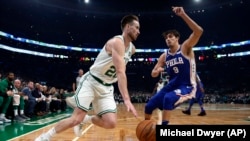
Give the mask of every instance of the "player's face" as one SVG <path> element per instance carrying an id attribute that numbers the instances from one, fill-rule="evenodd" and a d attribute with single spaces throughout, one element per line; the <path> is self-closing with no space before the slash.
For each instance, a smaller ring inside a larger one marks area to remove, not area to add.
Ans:
<path id="1" fill-rule="evenodd" d="M 131 39 L 131 41 L 135 41 L 139 35 L 140 34 L 140 30 L 138 29 L 140 29 L 140 25 L 138 21 L 134 20 L 133 23 L 129 24 L 128 27 L 128 35 Z"/>
<path id="2" fill-rule="evenodd" d="M 167 45 L 167 46 L 171 48 L 172 47 L 177 43 L 178 43 L 178 38 L 172 34 L 171 33 L 165 36 L 165 41 Z"/>
<path id="3" fill-rule="evenodd" d="M 8 76 L 9 81 L 13 81 L 15 76 L 14 77 L 14 73 L 10 73 Z"/>

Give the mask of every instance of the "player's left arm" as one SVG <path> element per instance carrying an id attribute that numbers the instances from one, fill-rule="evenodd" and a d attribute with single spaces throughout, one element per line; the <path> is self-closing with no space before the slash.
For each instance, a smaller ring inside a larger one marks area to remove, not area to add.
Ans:
<path id="1" fill-rule="evenodd" d="M 192 31 L 192 32 L 188 39 L 185 40 L 182 45 L 182 53 L 184 53 L 184 55 L 189 56 L 191 52 L 193 54 L 192 48 L 197 44 L 203 32 L 203 28 L 200 26 L 193 20 L 187 15 L 183 8 L 184 7 L 173 7 L 173 12 L 178 16 L 180 16 Z"/>

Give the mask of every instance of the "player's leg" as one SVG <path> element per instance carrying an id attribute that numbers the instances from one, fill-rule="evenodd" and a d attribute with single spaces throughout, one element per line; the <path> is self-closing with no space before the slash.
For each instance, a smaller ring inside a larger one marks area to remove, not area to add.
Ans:
<path id="1" fill-rule="evenodd" d="M 158 119 L 157 120 L 157 125 L 161 125 L 162 123 L 162 110 L 161 110 L 157 108 L 156 110 Z"/>
<path id="2" fill-rule="evenodd" d="M 191 109 L 195 101 L 194 97 L 193 100 L 192 98 L 189 102 L 189 104 L 187 108 L 187 109 L 182 111 L 184 114 L 191 115 Z"/>
<path id="3" fill-rule="evenodd" d="M 84 118 L 85 114 L 86 116 L 86 111 L 83 111 L 83 110 L 76 107 L 74 110 L 74 111 L 71 117 L 64 119 L 58 122 L 55 126 L 50 129 L 45 133 L 41 134 L 40 136 L 35 139 L 35 141 L 38 141 L 49 140 L 55 135 L 64 131 L 81 123 Z"/>
<path id="4" fill-rule="evenodd" d="M 162 109 L 163 98 L 165 93 L 165 91 L 163 90 L 161 90 L 151 97 L 151 98 L 146 104 L 144 110 L 145 108 L 144 115 L 144 119 L 146 120 L 150 120 L 152 116 L 153 111 L 158 108 L 161 109 Z"/>
<path id="5" fill-rule="evenodd" d="M 93 106 L 97 115 L 92 117 L 92 118 L 91 122 L 96 125 L 103 128 L 108 129 L 110 129 L 115 128 L 117 121 L 117 109 L 113 94 L 113 87 L 109 87 L 111 88 L 104 88 L 110 90 L 106 90 L 105 97 L 103 95 L 101 99 L 95 99 L 93 102 Z M 111 93 L 106 93 L 109 92 Z"/>
<path id="6" fill-rule="evenodd" d="M 203 104 L 203 100 L 204 94 L 202 92 L 198 92 L 198 90 L 196 94 L 198 104 L 199 104 L 201 110 L 199 114 L 197 115 L 200 116 L 205 116 L 206 115 L 206 111 L 204 109 Z"/>
<path id="7" fill-rule="evenodd" d="M 193 98 L 196 90 L 191 87 L 184 86 L 180 86 L 179 88 L 165 94 L 163 104 L 163 110 L 162 125 L 168 125 L 171 115 L 172 110 L 174 109 L 184 102 Z"/>
<path id="8" fill-rule="evenodd" d="M 89 106 L 93 98 L 93 91 L 91 85 L 87 79 L 87 75 L 85 75 L 83 81 L 81 81 L 76 91 L 76 93 L 74 96 L 67 99 L 67 104 L 74 108 L 74 111 L 71 117 L 65 119 L 60 121 L 53 127 L 50 130 L 36 138 L 35 141 L 39 141 L 48 140 L 56 134 L 62 132 L 67 129 L 75 126 L 80 124 L 83 120 L 89 108 Z"/>
<path id="9" fill-rule="evenodd" d="M 206 114 L 206 112 L 203 106 L 203 102 L 201 98 L 200 100 L 199 98 L 198 103 L 200 107 L 201 111 L 198 115 L 199 116 L 205 116 Z"/>
<path id="10" fill-rule="evenodd" d="M 162 123 L 160 124 L 164 125 L 168 125 L 171 117 L 171 113 L 172 111 L 176 106 L 174 105 L 178 99 L 181 97 L 175 94 L 177 93 L 173 91 L 170 92 L 166 93 L 163 100 L 163 110 Z"/>
<path id="11" fill-rule="evenodd" d="M 95 96 L 99 98 L 96 98 L 92 101 L 93 109 L 97 115 L 86 115 L 86 116 L 81 124 L 92 123 L 103 128 L 110 129 L 115 127 L 116 125 L 117 120 L 116 111 L 117 113 L 116 105 L 113 94 L 114 90 L 113 86 L 105 86 L 99 83 L 94 83 L 93 81 L 94 85 L 91 87 L 95 87 L 93 88 Z M 82 126 L 81 125 L 79 125 L 75 127 L 74 128 L 75 133 L 78 137 L 77 133 L 82 130 Z"/>

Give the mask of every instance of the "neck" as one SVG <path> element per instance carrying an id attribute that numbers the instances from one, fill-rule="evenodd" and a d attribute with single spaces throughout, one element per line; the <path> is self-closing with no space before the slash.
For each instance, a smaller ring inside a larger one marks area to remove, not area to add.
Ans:
<path id="1" fill-rule="evenodd" d="M 131 41 L 130 37 L 128 35 L 122 34 L 124 41 L 125 47 L 126 49 L 129 45 L 129 44 Z"/>
<path id="2" fill-rule="evenodd" d="M 180 46 L 179 44 L 175 46 L 172 46 L 170 49 L 171 54 L 172 53 L 176 53 Z"/>

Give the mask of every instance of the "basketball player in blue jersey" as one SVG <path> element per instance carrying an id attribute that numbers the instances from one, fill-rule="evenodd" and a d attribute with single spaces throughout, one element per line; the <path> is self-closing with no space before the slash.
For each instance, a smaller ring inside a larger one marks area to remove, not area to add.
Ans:
<path id="1" fill-rule="evenodd" d="M 195 97 L 196 87 L 196 78 L 195 80 L 196 70 L 195 56 L 192 49 L 198 42 L 203 32 L 203 29 L 185 13 L 183 7 L 172 7 L 173 12 L 178 16 L 182 18 L 187 25 L 192 31 L 191 35 L 181 44 L 179 43 L 180 35 L 177 30 L 169 30 L 163 33 L 163 36 L 168 47 L 168 48 L 158 59 L 158 61 L 152 71 L 151 74 L 152 77 L 158 77 L 165 68 L 166 71 L 169 76 L 169 83 L 166 85 L 149 100 L 145 106 L 145 120 L 151 119 L 153 110 L 157 108 L 162 109 L 162 125 L 168 125 L 171 115 L 171 111 L 175 109 L 178 105 L 186 101 Z"/>
<path id="2" fill-rule="evenodd" d="M 197 73 L 196 78 L 197 82 L 197 86 L 196 97 L 191 99 L 189 102 L 189 106 L 186 110 L 182 111 L 184 114 L 191 115 L 191 109 L 194 103 L 197 101 L 199 105 L 201 110 L 199 114 L 197 115 L 200 116 L 205 116 L 206 114 L 206 113 L 203 106 L 203 101 L 204 95 L 205 89 L 204 91 L 204 86 L 199 76 L 198 75 Z"/>
<path id="3" fill-rule="evenodd" d="M 74 131 L 77 136 L 81 136 L 81 122 L 85 123 L 89 122 L 106 129 L 111 129 L 116 127 L 117 121 L 117 109 L 116 104 L 114 98 L 114 88 L 112 84 L 118 82 L 118 87 L 128 111 L 132 112 L 132 113 L 136 118 L 138 116 L 137 112 L 135 108 L 131 102 L 129 94 L 127 87 L 126 66 L 131 57 L 135 52 L 135 47 L 132 42 L 136 40 L 140 33 L 140 26 L 138 17 L 134 15 L 127 15 L 122 18 L 121 23 L 122 34 L 115 36 L 107 41 L 95 60 L 94 64 L 90 67 L 89 71 L 84 74 L 81 78 L 79 85 L 74 96 L 67 99 L 67 104 L 74 108 L 74 112 L 72 113 L 71 117 L 64 119 L 60 121 L 53 127 L 50 130 L 36 138 L 35 141 L 42 141 L 44 140 L 49 141 L 55 134 L 60 133 L 64 131 L 69 128 L 74 127 Z M 87 115 L 91 102 L 93 106 L 93 109 L 96 114 L 91 116 Z"/>

